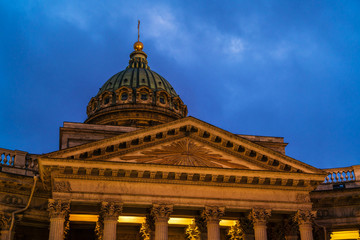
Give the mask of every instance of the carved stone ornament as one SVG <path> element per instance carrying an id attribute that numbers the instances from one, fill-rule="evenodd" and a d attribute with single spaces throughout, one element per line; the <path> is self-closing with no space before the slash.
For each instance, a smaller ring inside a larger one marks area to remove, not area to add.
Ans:
<path id="1" fill-rule="evenodd" d="M 101 205 L 101 214 L 104 219 L 105 220 L 110 219 L 117 220 L 122 211 L 123 206 L 122 203 L 112 202 L 102 202 Z"/>
<path id="2" fill-rule="evenodd" d="M 101 215 L 98 217 L 98 221 L 96 223 L 95 230 L 94 230 L 96 237 L 97 240 L 103 240 L 103 235 L 104 225 L 103 220 L 104 220 L 102 216 Z"/>
<path id="3" fill-rule="evenodd" d="M 145 222 L 143 223 L 142 224 L 140 230 L 140 234 L 143 240 L 150 240 L 151 238 L 151 233 L 150 226 Z"/>
<path id="4" fill-rule="evenodd" d="M 53 199 L 49 199 L 48 202 L 48 209 L 50 218 L 55 218 L 60 217 L 65 218 L 68 214 L 70 210 L 70 201 L 68 200 L 62 200 L 56 199 L 58 200 Z"/>
<path id="5" fill-rule="evenodd" d="M 189 225 L 188 226 L 185 231 L 186 235 L 186 238 L 189 240 L 200 240 L 201 238 L 201 230 L 200 232 L 199 228 L 194 220 L 193 220 L 191 224 Z"/>
<path id="6" fill-rule="evenodd" d="M 299 225 L 304 224 L 311 223 L 314 219 L 316 216 L 316 211 L 304 210 L 298 210 L 294 216 L 294 221 L 298 223 Z"/>
<path id="7" fill-rule="evenodd" d="M 21 205 L 19 206 L 24 205 L 23 202 L 24 202 L 22 198 L 18 196 L 12 195 L 5 195 L 3 199 L 2 198 L 2 202 L 9 205 L 14 205 L 16 206 Z"/>
<path id="8" fill-rule="evenodd" d="M 8 230 L 10 226 L 11 220 L 11 215 L 8 213 L 0 212 L 0 226 L 1 230 Z"/>
<path id="9" fill-rule="evenodd" d="M 215 221 L 219 222 L 221 217 L 224 215 L 225 209 L 224 207 L 208 206 L 203 210 L 202 215 L 206 220 L 207 222 L 211 221 Z"/>
<path id="10" fill-rule="evenodd" d="M 69 182 L 67 181 L 59 181 L 55 182 L 53 187 L 53 191 L 60 192 L 69 192 L 71 191 L 71 187 Z"/>
<path id="11" fill-rule="evenodd" d="M 253 208 L 250 213 L 248 217 L 254 224 L 259 223 L 266 223 L 268 219 L 269 219 L 271 215 L 271 211 L 270 209 L 254 208 Z"/>
<path id="12" fill-rule="evenodd" d="M 155 221 L 166 221 L 166 223 L 169 219 L 170 215 L 173 211 L 173 207 L 172 205 L 160 204 L 154 204 L 151 210 L 151 215 L 154 217 Z"/>

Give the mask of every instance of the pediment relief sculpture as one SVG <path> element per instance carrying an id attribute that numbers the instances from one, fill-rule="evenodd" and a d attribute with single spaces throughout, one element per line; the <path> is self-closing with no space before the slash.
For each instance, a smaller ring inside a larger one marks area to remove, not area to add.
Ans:
<path id="1" fill-rule="evenodd" d="M 190 139 L 188 138 L 177 141 L 148 150 L 142 151 L 133 155 L 121 156 L 120 158 L 121 160 L 137 162 L 138 163 L 146 163 L 163 164 L 172 165 L 195 166 L 209 167 L 226 168 L 248 169 L 248 167 L 225 158 L 222 154 L 216 153 L 209 148 L 198 143 Z"/>

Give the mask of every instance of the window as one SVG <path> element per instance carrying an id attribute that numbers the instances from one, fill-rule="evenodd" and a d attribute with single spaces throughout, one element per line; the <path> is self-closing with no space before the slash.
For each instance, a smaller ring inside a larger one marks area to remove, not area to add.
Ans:
<path id="1" fill-rule="evenodd" d="M 148 98 L 147 94 L 141 94 L 141 100 L 145 100 L 144 101 L 148 99 Z"/>
<path id="2" fill-rule="evenodd" d="M 174 107 L 177 111 L 178 109 L 178 104 L 174 104 Z"/>
<path id="3" fill-rule="evenodd" d="M 123 93 L 121 96 L 121 100 L 124 101 L 128 99 L 128 94 L 127 93 Z"/>
<path id="4" fill-rule="evenodd" d="M 159 99 L 161 104 L 165 104 L 165 98 L 164 97 L 160 97 Z"/>
<path id="5" fill-rule="evenodd" d="M 108 98 L 107 96 L 104 100 L 104 104 L 107 105 L 105 104 L 109 104 L 110 100 L 109 96 Z"/>

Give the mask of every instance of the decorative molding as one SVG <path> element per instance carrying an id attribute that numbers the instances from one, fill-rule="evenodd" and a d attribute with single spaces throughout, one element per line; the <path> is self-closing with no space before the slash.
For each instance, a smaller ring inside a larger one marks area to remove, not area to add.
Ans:
<path id="1" fill-rule="evenodd" d="M 101 214 L 105 221 L 106 220 L 108 219 L 117 220 L 120 214 L 122 213 L 123 205 L 122 203 L 114 202 L 102 202 L 101 205 Z"/>
<path id="2" fill-rule="evenodd" d="M 312 222 L 315 218 L 317 214 L 317 212 L 316 211 L 304 210 L 298 210 L 294 216 L 294 221 L 298 223 L 300 225 L 304 224 L 308 224 Z"/>
<path id="3" fill-rule="evenodd" d="M 270 209 L 254 208 L 253 208 L 250 213 L 248 217 L 254 224 L 261 223 L 266 223 L 270 217 L 271 215 L 271 211 Z"/>
<path id="4" fill-rule="evenodd" d="M 69 214 L 70 210 L 70 201 L 68 200 L 53 199 L 49 199 L 48 202 L 48 209 L 50 218 L 60 218 L 58 217 L 64 218 Z"/>
<path id="5" fill-rule="evenodd" d="M 14 195 L 5 195 L 1 202 L 5 204 L 17 206 L 21 206 L 25 204 L 22 203 L 24 202 L 22 198 L 18 196 Z"/>
<path id="6" fill-rule="evenodd" d="M 221 217 L 223 216 L 225 212 L 225 208 L 224 207 L 210 206 L 206 206 L 204 210 L 202 211 L 202 215 L 206 220 L 208 222 L 216 221 L 219 222 Z"/>
<path id="7" fill-rule="evenodd" d="M 169 219 L 170 215 L 173 211 L 173 205 L 161 204 L 153 204 L 153 206 L 151 210 L 151 214 L 154 218 L 155 220 L 155 222 L 160 221 L 166 221 L 166 223 Z"/>

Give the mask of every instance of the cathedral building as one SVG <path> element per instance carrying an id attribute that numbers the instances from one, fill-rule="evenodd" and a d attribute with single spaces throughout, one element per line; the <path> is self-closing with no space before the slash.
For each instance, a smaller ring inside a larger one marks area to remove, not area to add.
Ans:
<path id="1" fill-rule="evenodd" d="M 359 239 L 360 213 L 360 165 L 336 169 L 319 169 L 287 156 L 285 149 L 287 144 L 282 137 L 255 136 L 234 134 L 193 117 L 187 116 L 187 107 L 170 83 L 163 77 L 150 69 L 142 43 L 137 41 L 130 56 L 129 66 L 106 81 L 95 96 L 91 98 L 87 107 L 87 118 L 84 123 L 65 122 L 60 129 L 59 150 L 44 154 L 32 154 L 17 150 L 0 149 L 0 218 L 1 240 L 53 240 L 74 239 L 131 240 L 206 240 L 244 239 L 266 240 Z"/>

